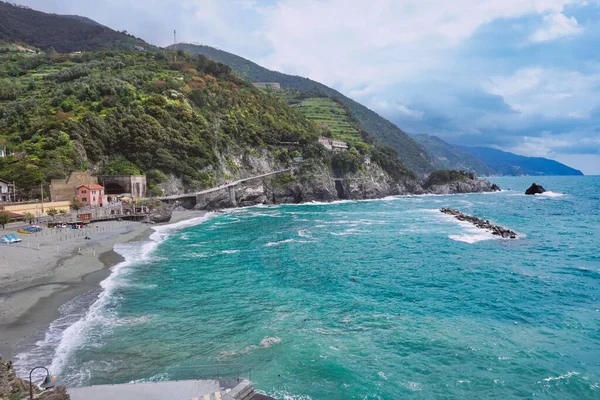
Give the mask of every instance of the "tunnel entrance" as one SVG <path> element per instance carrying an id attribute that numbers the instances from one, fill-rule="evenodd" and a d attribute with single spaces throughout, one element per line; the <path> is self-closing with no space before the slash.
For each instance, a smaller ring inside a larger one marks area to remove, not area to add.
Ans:
<path id="1" fill-rule="evenodd" d="M 335 180 L 335 186 L 337 193 L 339 199 L 346 199 L 345 190 L 343 184 L 343 182 L 339 180 Z"/>
<path id="2" fill-rule="evenodd" d="M 125 191 L 124 187 L 116 183 L 108 183 L 106 184 L 105 185 L 105 194 L 110 195 L 116 195 L 125 193 Z"/>

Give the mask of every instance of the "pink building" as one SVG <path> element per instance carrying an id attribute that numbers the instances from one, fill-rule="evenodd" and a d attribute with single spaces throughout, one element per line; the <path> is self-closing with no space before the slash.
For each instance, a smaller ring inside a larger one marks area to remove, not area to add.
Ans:
<path id="1" fill-rule="evenodd" d="M 104 187 L 100 185 L 95 184 L 91 185 L 84 185 L 77 188 L 77 198 L 82 206 L 99 206 L 103 205 L 104 197 Z"/>

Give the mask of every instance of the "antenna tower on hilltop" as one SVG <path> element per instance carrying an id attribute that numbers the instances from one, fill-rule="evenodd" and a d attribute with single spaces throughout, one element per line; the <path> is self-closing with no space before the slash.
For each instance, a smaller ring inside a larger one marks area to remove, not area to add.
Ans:
<path id="1" fill-rule="evenodd" d="M 176 30 L 174 30 L 174 45 L 177 44 L 176 35 Z"/>

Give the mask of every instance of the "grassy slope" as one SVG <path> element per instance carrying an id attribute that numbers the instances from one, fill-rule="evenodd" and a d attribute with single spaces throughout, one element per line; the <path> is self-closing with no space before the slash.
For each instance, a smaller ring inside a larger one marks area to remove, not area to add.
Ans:
<path id="1" fill-rule="evenodd" d="M 328 98 L 309 98 L 301 101 L 297 109 L 306 116 L 320 125 L 330 130 L 334 135 L 339 136 L 349 135 L 354 136 L 359 135 L 359 133 L 352 123 L 345 109 L 339 104 Z"/>
<path id="2" fill-rule="evenodd" d="M 53 46 L 59 53 L 67 52 L 90 51 L 104 49 L 133 49 L 136 45 L 148 48 L 153 47 L 142 40 L 121 32 L 116 31 L 83 17 L 54 15 L 0 1 L 0 40 L 25 43 L 45 50 Z"/>
<path id="3" fill-rule="evenodd" d="M 339 101 L 350 109 L 362 129 L 374 138 L 390 146 L 396 150 L 402 162 L 410 168 L 417 172 L 422 173 L 433 170 L 432 160 L 425 150 L 395 125 L 364 106 L 338 92 L 322 84 L 309 79 L 269 70 L 241 57 L 207 46 L 184 44 L 177 44 L 168 48 L 184 50 L 194 54 L 202 54 L 213 60 L 225 63 L 242 76 L 252 81 L 259 82 L 279 82 L 283 88 L 299 90 L 305 92 L 318 92 L 335 99 Z"/>

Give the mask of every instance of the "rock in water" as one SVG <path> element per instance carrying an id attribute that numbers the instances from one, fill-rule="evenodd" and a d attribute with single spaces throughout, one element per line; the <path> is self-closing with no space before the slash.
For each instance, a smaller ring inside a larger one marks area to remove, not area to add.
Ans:
<path id="1" fill-rule="evenodd" d="M 534 183 L 526 190 L 525 194 L 527 195 L 531 195 L 540 194 L 546 192 L 546 190 L 540 185 L 536 185 L 538 184 Z"/>

